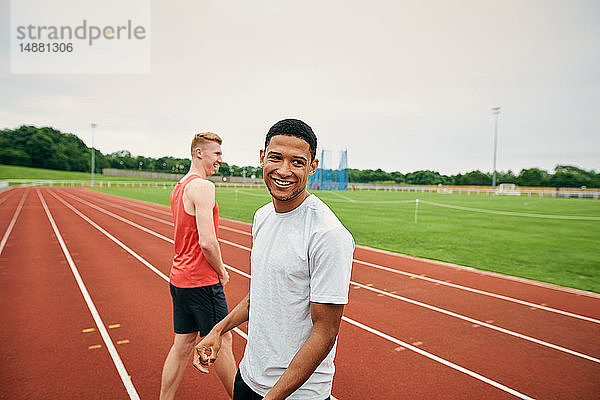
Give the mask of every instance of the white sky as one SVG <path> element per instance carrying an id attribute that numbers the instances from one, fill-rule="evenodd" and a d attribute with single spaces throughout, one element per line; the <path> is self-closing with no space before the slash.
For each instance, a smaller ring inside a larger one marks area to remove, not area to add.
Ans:
<path id="1" fill-rule="evenodd" d="M 224 137 L 224 161 L 234 165 L 258 165 L 258 151 L 271 124 L 283 118 L 296 117 L 312 126 L 323 149 L 348 148 L 350 167 L 407 172 L 428 168 L 445 174 L 492 169 L 493 121 L 490 107 L 501 106 L 497 170 L 537 167 L 552 170 L 556 164 L 571 164 L 600 171 L 600 3 L 596 1 L 507 0 L 353 1 L 152 1 L 152 74 L 23 75 L 9 74 L 9 0 L 0 0 L 0 128 L 15 128 L 23 124 L 52 127 L 76 134 L 91 146 L 91 122 L 97 122 L 95 146 L 105 153 L 127 148 L 135 155 L 187 157 L 190 139 L 197 131 L 215 131 Z"/>

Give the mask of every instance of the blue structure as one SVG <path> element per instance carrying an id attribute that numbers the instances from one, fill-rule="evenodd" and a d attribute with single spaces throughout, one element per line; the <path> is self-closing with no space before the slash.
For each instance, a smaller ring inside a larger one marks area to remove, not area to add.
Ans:
<path id="1" fill-rule="evenodd" d="M 348 171 L 347 150 L 337 151 L 335 152 L 331 150 L 321 150 L 320 154 L 316 154 L 319 161 L 319 166 L 315 174 L 310 177 L 308 183 L 308 188 L 312 190 L 347 190 L 348 186 Z"/>

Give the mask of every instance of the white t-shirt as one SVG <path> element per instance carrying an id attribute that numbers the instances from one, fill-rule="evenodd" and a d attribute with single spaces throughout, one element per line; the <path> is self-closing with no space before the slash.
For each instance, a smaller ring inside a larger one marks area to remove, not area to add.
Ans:
<path id="1" fill-rule="evenodd" d="M 272 203 L 265 205 L 255 213 L 252 234 L 250 301 L 248 340 L 243 358 L 239 366 L 242 379 L 254 391 L 264 397 L 284 372 L 297 352 L 307 340 L 312 330 L 312 322 L 310 314 L 310 302 L 344 304 L 348 303 L 348 293 L 354 247 L 354 242 L 351 235 L 327 206 L 313 194 L 295 209 L 286 213 L 276 213 Z M 330 352 L 305 383 L 288 398 L 300 400 L 322 400 L 330 396 L 334 369 L 335 344 Z"/>

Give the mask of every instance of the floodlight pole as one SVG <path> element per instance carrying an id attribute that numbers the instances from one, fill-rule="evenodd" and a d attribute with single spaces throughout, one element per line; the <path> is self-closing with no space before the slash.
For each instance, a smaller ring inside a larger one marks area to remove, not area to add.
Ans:
<path id="1" fill-rule="evenodd" d="M 493 169 L 493 180 L 492 184 L 493 188 L 493 194 L 495 194 L 496 188 L 496 169 L 497 147 L 498 125 L 498 117 L 500 113 L 501 108 L 499 107 L 493 107 L 492 109 L 492 113 L 493 113 L 495 117 L 494 134 L 494 146 Z"/>
<path id="2" fill-rule="evenodd" d="M 95 123 L 91 123 L 92 133 L 92 140 L 91 169 L 91 184 L 92 188 L 94 186 L 95 158 L 94 141 L 94 137 L 95 129 L 98 125 Z"/>

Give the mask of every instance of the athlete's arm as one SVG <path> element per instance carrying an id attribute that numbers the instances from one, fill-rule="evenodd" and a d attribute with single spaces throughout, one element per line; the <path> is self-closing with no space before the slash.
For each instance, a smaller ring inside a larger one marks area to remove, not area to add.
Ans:
<path id="1" fill-rule="evenodd" d="M 335 343 L 336 336 L 337 336 L 344 308 L 344 304 L 326 304 L 311 302 L 310 304 L 313 327 L 311 334 L 305 343 L 298 351 L 283 374 L 273 387 L 264 398 L 264 400 L 272 400 L 285 399 L 305 382 L 328 354 Z"/>
<path id="2" fill-rule="evenodd" d="M 215 188 L 213 183 L 206 180 L 197 179 L 189 183 L 184 194 L 191 200 L 194 206 L 194 210 L 199 239 L 199 244 L 204 256 L 211 266 L 217 273 L 223 285 L 227 284 L 229 279 L 229 275 L 223 264 L 220 248 L 216 235 L 214 227 L 213 210 L 215 203 Z"/>
<path id="3" fill-rule="evenodd" d="M 212 330 L 199 342 L 195 349 L 193 364 L 200 372 L 208 373 L 207 367 L 213 364 L 218 356 L 222 340 L 222 335 L 248 320 L 249 316 L 250 295 L 249 292 L 226 317 L 214 326 Z M 206 354 L 205 349 L 211 349 L 210 354 Z M 204 365 L 200 364 L 200 359 L 204 361 Z"/>

